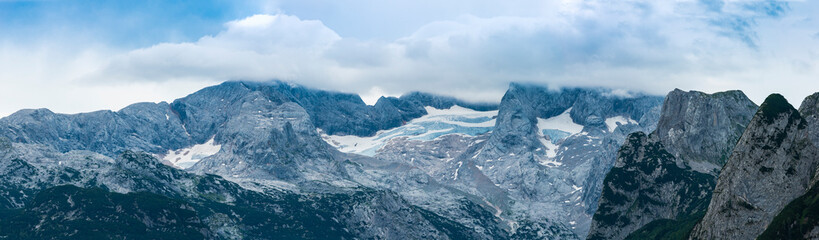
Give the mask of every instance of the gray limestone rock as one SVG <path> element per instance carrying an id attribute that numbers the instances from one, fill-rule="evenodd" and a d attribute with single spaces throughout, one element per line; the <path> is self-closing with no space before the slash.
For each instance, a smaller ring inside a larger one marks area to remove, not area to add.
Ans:
<path id="1" fill-rule="evenodd" d="M 647 135 L 641 132 L 631 133 L 619 151 L 617 161 L 612 169 L 606 176 L 598 209 L 594 216 L 588 239 L 624 239 L 636 230 L 656 220 L 672 220 L 685 221 L 692 217 L 696 218 L 697 214 L 705 211 L 716 181 L 713 175 L 698 172 L 686 166 L 681 167 L 677 165 L 676 158 L 667 151 L 665 147 L 655 134 Z"/>
<path id="2" fill-rule="evenodd" d="M 739 90 L 709 94 L 694 91 L 686 92 L 677 89 L 669 93 L 663 106 L 661 117 L 658 124 L 656 133 L 667 148 L 675 157 L 688 162 L 695 162 L 711 166 L 710 169 L 696 169 L 707 173 L 720 168 L 730 155 L 731 151 L 758 107 Z"/>
<path id="3" fill-rule="evenodd" d="M 773 218 L 787 203 L 806 192 L 819 164 L 819 155 L 808 134 L 807 121 L 781 95 L 772 94 L 764 102 L 742 136 L 721 173 L 707 212 L 702 220 L 694 229 L 691 235 L 691 239 L 751 239 L 762 233 Z"/>
<path id="4" fill-rule="evenodd" d="M 7 117 L 0 119 L 0 136 L 5 137 L 14 142 L 44 144 L 63 152 L 74 150 L 89 150 L 113 157 L 125 150 L 137 150 L 160 154 L 168 149 L 177 149 L 194 144 L 168 103 L 160 103 L 140 103 L 131 105 L 117 112 L 107 111 L 98 111 L 89 113 L 71 114 L 56 114 L 46 109 L 26 110 L 21 110 Z"/>

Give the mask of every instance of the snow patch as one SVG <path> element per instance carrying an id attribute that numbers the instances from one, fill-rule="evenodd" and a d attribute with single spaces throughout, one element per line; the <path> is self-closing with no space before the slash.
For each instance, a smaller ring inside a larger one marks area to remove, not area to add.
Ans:
<path id="1" fill-rule="evenodd" d="M 543 135 L 543 130 L 552 129 L 558 130 L 570 133 L 571 135 L 579 133 L 583 130 L 583 126 L 573 122 L 570 115 L 571 107 L 559 115 L 546 119 L 541 118 L 537 118 L 537 125 L 539 134 Z"/>
<path id="2" fill-rule="evenodd" d="M 562 163 L 560 162 L 555 161 L 552 159 L 548 158 L 546 159 L 541 159 L 537 162 L 540 164 L 547 167 L 558 167 L 562 165 Z"/>
<path id="3" fill-rule="evenodd" d="M 553 158 L 557 156 L 557 151 L 559 147 L 559 146 L 551 142 L 546 140 L 546 139 L 542 137 L 538 139 L 540 140 L 540 142 L 545 146 L 546 150 L 546 156 L 549 158 Z"/>
<path id="4" fill-rule="evenodd" d="M 214 139 L 212 138 L 203 144 L 198 144 L 191 147 L 175 150 L 170 150 L 161 158 L 170 163 L 174 166 L 183 169 L 189 168 L 202 159 L 213 155 L 217 153 L 221 150 L 221 145 L 214 144 Z"/>
<path id="5" fill-rule="evenodd" d="M 462 166 L 463 162 L 461 161 L 458 166 L 455 171 L 453 180 L 456 180 L 457 181 L 459 175 L 459 171 Z"/>
<path id="6" fill-rule="evenodd" d="M 539 139 L 546 149 L 545 151 L 546 155 L 545 158 L 538 158 L 538 163 L 544 166 L 549 167 L 558 167 L 562 165 L 562 163 L 554 160 L 557 155 L 557 151 L 560 147 L 542 137 L 539 138 Z M 539 147 L 537 151 L 542 150 Z"/>
<path id="7" fill-rule="evenodd" d="M 573 191 L 570 193 L 574 193 L 578 191 L 582 190 L 582 187 L 579 187 L 575 185 L 572 185 Z"/>
<path id="8" fill-rule="evenodd" d="M 622 125 L 634 124 L 638 124 L 638 122 L 630 118 L 628 118 L 621 116 L 617 116 L 609 118 L 608 117 L 605 121 L 606 126 L 607 125 L 609 132 L 613 132 L 616 128 L 617 126 Z"/>

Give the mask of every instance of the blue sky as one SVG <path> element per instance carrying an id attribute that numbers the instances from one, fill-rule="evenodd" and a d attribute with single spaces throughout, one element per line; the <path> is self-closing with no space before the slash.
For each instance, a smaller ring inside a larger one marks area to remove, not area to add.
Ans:
<path id="1" fill-rule="evenodd" d="M 476 101 L 498 101 L 511 80 L 554 86 L 595 86 L 662 95 L 675 88 L 712 92 L 739 88 L 759 103 L 770 92 L 780 92 L 797 105 L 804 96 L 819 90 L 819 3 L 815 1 L 736 0 L 615 1 L 601 0 L 513 1 L 463 0 L 444 1 L 416 0 L 380 1 L 376 0 L 186 1 L 160 1 L 0 0 L 0 116 L 25 108 L 45 107 L 67 113 L 120 108 L 137 101 L 170 101 L 203 87 L 227 80 L 259 80 L 280 79 L 323 89 L 360 93 L 368 103 L 382 95 L 395 95 L 416 90 L 448 95 Z"/>
<path id="2" fill-rule="evenodd" d="M 0 29 L 6 34 L 6 40 L 17 41 L 52 41 L 56 39 L 43 39 L 50 37 L 58 37 L 62 40 L 77 41 L 89 41 L 99 44 L 109 44 L 119 47 L 133 48 L 150 46 L 160 42 L 193 41 L 202 36 L 219 32 L 224 22 L 248 16 L 258 12 L 253 4 L 237 4 L 233 1 L 201 0 L 161 1 L 156 0 L 124 1 L 96 0 L 86 1 L 64 0 L 46 0 L 34 1 L 13 0 L 9 1 L 0 1 Z"/>

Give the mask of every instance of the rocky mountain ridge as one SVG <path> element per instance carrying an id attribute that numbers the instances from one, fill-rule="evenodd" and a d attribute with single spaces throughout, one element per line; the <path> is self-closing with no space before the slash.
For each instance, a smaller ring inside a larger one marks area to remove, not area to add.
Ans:
<path id="1" fill-rule="evenodd" d="M 314 195 L 334 197 L 311 200 L 318 207 L 290 206 L 307 211 L 323 211 L 323 220 L 313 227 L 335 229 L 323 237 L 354 236 L 368 238 L 394 238 L 398 236 L 423 236 L 439 238 L 474 236 L 470 238 L 508 238 L 511 234 L 497 228 L 494 217 L 483 208 L 467 199 L 465 195 L 439 187 L 435 190 L 429 190 L 434 183 L 414 183 L 416 178 L 424 178 L 423 173 L 395 174 L 404 167 L 381 166 L 375 159 L 341 153 L 321 139 L 313 122 L 316 117 L 303 108 L 308 105 L 315 111 L 322 111 L 325 117 L 342 119 L 371 114 L 375 106 L 367 106 L 356 97 L 314 90 L 278 82 L 264 84 L 241 82 L 228 82 L 196 93 L 170 104 L 136 104 L 117 112 L 105 111 L 88 114 L 64 115 L 45 110 L 23 111 L 0 121 L 5 135 L 14 139 L 7 144 L 12 151 L 3 159 L 6 180 L 2 194 L 7 208 L 23 208 L 39 192 L 65 184 L 87 187 L 101 187 L 105 190 L 123 194 L 143 191 L 188 201 L 201 201 L 184 192 L 198 192 L 190 189 L 190 182 L 199 182 L 200 177 L 164 166 L 151 156 L 123 159 L 139 159 L 142 167 L 132 168 L 128 161 L 120 161 L 120 153 L 127 153 L 131 150 L 145 151 L 159 157 L 167 153 L 188 154 L 180 149 L 205 142 L 218 146 L 215 154 L 199 158 L 190 170 L 206 176 L 211 173 L 219 174 L 242 185 L 232 190 L 216 190 L 212 193 L 229 202 L 234 201 L 237 189 L 252 189 L 262 195 L 253 198 L 264 204 L 268 194 L 300 198 Z M 493 109 L 492 105 L 469 105 L 450 98 L 414 93 L 407 97 L 387 100 L 424 111 L 423 102 L 441 106 L 457 103 L 481 109 Z M 258 238 L 258 232 L 234 217 L 202 218 L 207 224 L 219 224 L 222 220 L 235 223 L 224 225 L 232 229 L 213 238 Z M 410 203 L 390 189 L 384 176 L 399 177 L 390 179 L 411 185 L 406 191 L 421 191 L 422 195 Z M 270 233 L 296 231 L 299 226 L 310 224 L 296 222 L 289 226 L 275 227 Z M 294 217 L 288 215 L 302 213 L 274 211 L 264 217 Z M 461 223 L 438 215 L 443 212 L 456 214 Z M 168 139 L 147 137 L 165 134 L 150 131 L 170 131 L 178 134 L 166 134 Z M 169 176 L 183 176 L 182 180 L 165 181 Z M 416 206 L 427 203 L 435 213 Z M 220 232 L 223 227 L 209 226 L 210 232 Z M 397 214 L 409 214 L 416 217 L 389 216 L 390 212 Z M 417 222 L 411 225 L 397 224 L 404 220 Z M 327 204 L 345 207 L 322 209 Z M 365 109 L 363 113 L 339 110 Z M 407 229 L 426 229 L 413 234 Z M 125 140 L 107 142 L 106 138 Z M 149 176 L 143 181 L 140 174 Z M 202 211 L 212 212 L 209 206 Z M 335 112 L 321 109 L 333 108 Z M 307 218 L 316 214 L 306 213 Z M 358 124 L 355 120 L 346 124 Z"/>
<path id="2" fill-rule="evenodd" d="M 7 189 L 2 193 L 10 209 L 28 208 L 27 202 L 38 193 L 66 184 L 120 193 L 147 192 L 173 198 L 182 198 L 191 206 L 205 204 L 189 183 L 209 174 L 217 174 L 242 185 L 233 187 L 252 189 L 264 195 L 310 196 L 334 194 L 332 200 L 323 204 L 340 204 L 351 196 L 364 195 L 353 199 L 374 202 L 343 203 L 353 208 L 333 208 L 323 213 L 336 216 L 316 226 L 336 226 L 329 236 L 347 236 L 389 238 L 405 236 L 492 238 L 496 239 L 511 238 L 551 237 L 572 238 L 571 230 L 562 228 L 563 224 L 552 222 L 547 219 L 521 219 L 512 227 L 494 212 L 495 208 L 479 197 L 439 183 L 424 172 L 403 161 L 384 162 L 364 156 L 342 153 L 322 140 L 314 121 L 321 122 L 323 118 L 310 111 L 319 111 L 340 123 L 363 113 L 354 111 L 324 111 L 328 103 L 312 104 L 311 100 L 342 98 L 333 109 L 363 109 L 365 116 L 378 106 L 360 108 L 342 94 L 327 93 L 282 83 L 260 84 L 240 82 L 228 82 L 196 93 L 168 104 L 136 104 L 117 112 L 106 111 L 90 114 L 65 115 L 52 113 L 46 110 L 22 111 L 0 121 L 4 135 L 14 138 L 9 145 L 17 152 L 2 160 L 9 163 Z M 398 116 L 417 116 L 407 109 L 420 109 L 425 112 L 427 107 L 470 107 L 481 110 L 493 110 L 491 105 L 470 105 L 453 99 L 415 93 L 406 97 L 381 99 L 381 110 L 391 106 Z M 212 238 L 255 238 L 259 232 L 237 219 L 220 215 L 216 217 L 196 211 Z M 215 147 L 212 155 L 198 156 L 189 170 L 202 175 L 193 175 L 161 165 L 153 156 L 125 157 L 118 155 L 132 150 L 148 152 L 155 156 L 172 155 L 186 157 L 187 151 L 203 144 Z M 230 203 L 236 200 L 235 191 L 222 189 L 205 195 Z M 141 132 L 154 130 L 172 132 L 167 139 L 145 138 L 154 134 Z M 347 223 L 366 221 L 371 228 L 361 229 Z M 414 217 L 396 217 L 399 211 L 406 211 Z M 90 193 L 97 197 L 100 192 L 79 190 L 77 194 Z M 420 223 L 409 226 L 398 223 L 405 220 Z M 307 211 L 323 211 L 323 209 L 300 206 Z M 198 210 L 213 213 L 212 205 Z M 273 228 L 285 232 L 295 226 Z M 63 172 L 75 173 L 65 181 Z M 103 198 L 122 197 L 118 195 L 102 194 Z M 127 159 L 137 159 L 140 164 L 132 165 Z M 332 129 L 334 125 L 325 122 L 323 128 Z M 12 224 L 28 224 L 26 218 Z M 380 118 L 390 114 L 371 114 Z M 264 202 L 268 197 L 253 197 Z M 358 124 L 359 119 L 345 124 Z M 110 142 L 105 139 L 125 139 Z M 449 138 L 459 135 L 445 135 Z"/>
<path id="3" fill-rule="evenodd" d="M 121 110 L 65 115 L 44 110 L 23 110 L 0 120 L 0 153 L 0 202 L 3 226 L 0 237 L 130 237 L 148 234 L 186 235 L 212 239 L 257 239 L 273 235 L 300 238 L 403 238 L 530 239 L 537 238 L 566 239 L 593 238 L 686 238 L 700 219 L 736 220 L 709 212 L 717 196 L 753 196 L 751 204 L 765 210 L 761 213 L 731 207 L 731 214 L 744 214 L 758 220 L 755 234 L 713 223 L 696 229 L 691 236 L 720 237 L 712 231 L 781 237 L 796 230 L 804 238 L 812 236 L 811 215 L 799 214 L 798 208 L 811 208 L 816 178 L 804 177 L 819 171 L 808 161 L 784 161 L 811 156 L 816 139 L 816 98 L 807 98 L 799 112 L 801 120 L 781 112 L 756 111 L 756 106 L 739 91 L 710 94 L 674 90 L 666 97 L 616 93 L 606 89 L 552 88 L 512 83 L 500 104 L 477 104 L 421 93 L 410 93 L 398 98 L 386 97 L 369 107 L 356 95 L 317 90 L 282 82 L 225 82 L 168 103 L 138 103 Z M 798 181 L 783 177 L 748 187 L 765 190 L 760 196 L 741 191 L 722 178 L 765 178 L 748 172 L 760 164 L 755 174 L 789 174 L 785 165 L 792 164 Z M 740 158 L 734 146 L 746 152 L 782 156 L 776 160 L 739 164 L 741 171 L 727 167 Z M 135 228 L 103 235 L 86 235 L 122 221 L 134 222 Z M 61 215 L 39 231 L 25 231 L 43 220 L 32 216 L 49 215 L 67 211 L 78 215 Z M 138 206 L 138 212 L 126 212 L 121 219 L 103 217 L 115 215 L 120 202 Z M 787 197 L 772 201 L 771 186 L 789 188 Z M 85 228 L 77 235 L 66 235 L 61 229 L 77 228 L 80 223 L 101 228 Z M 772 99 L 766 109 L 781 109 L 784 105 Z M 139 212 L 164 212 L 153 219 Z M 97 222 L 76 221 L 82 218 L 101 219 Z M 756 136 L 757 140 L 743 142 L 746 136 Z M 712 196 L 711 189 L 726 185 Z M 637 206 L 624 212 L 622 205 Z"/>

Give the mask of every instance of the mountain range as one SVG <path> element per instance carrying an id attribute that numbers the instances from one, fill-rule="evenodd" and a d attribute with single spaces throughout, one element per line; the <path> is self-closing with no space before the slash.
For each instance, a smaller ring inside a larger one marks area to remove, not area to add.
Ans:
<path id="1" fill-rule="evenodd" d="M 819 93 L 808 97 L 797 111 L 782 96 L 773 94 L 758 107 L 739 90 L 711 94 L 675 90 L 663 97 L 598 88 L 558 88 L 512 83 L 499 103 L 475 103 L 415 91 L 399 97 L 383 97 L 369 106 L 357 95 L 320 90 L 280 81 L 262 82 L 233 81 L 211 86 L 169 103 L 137 103 L 119 110 L 62 115 L 45 109 L 21 110 L 0 120 L 0 238 L 31 239 L 113 238 L 118 239 L 290 239 L 641 239 L 816 238 L 819 234 L 816 207 L 819 132 Z"/>

